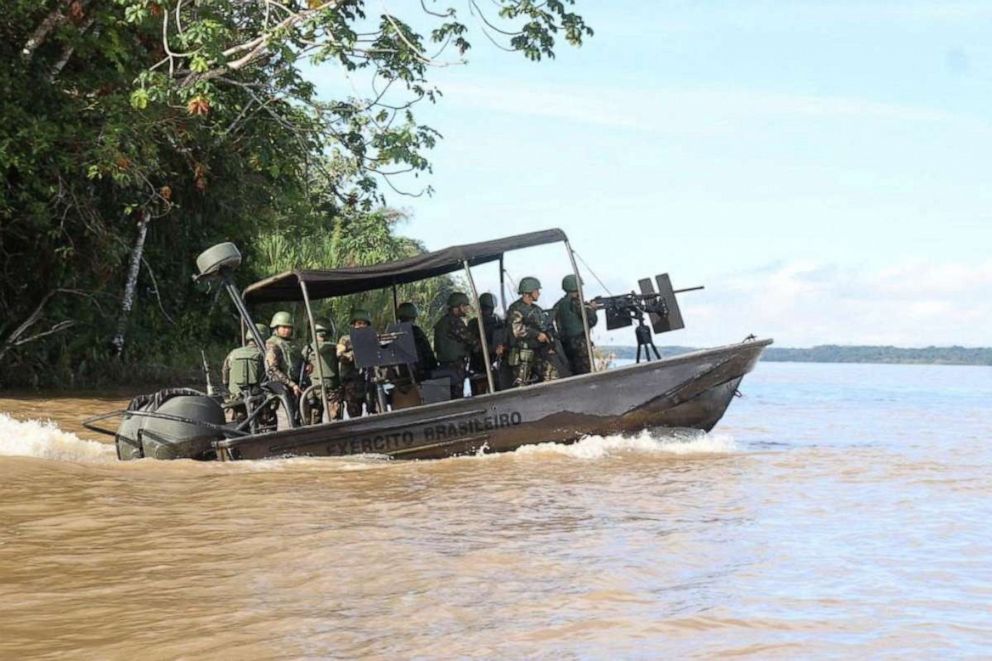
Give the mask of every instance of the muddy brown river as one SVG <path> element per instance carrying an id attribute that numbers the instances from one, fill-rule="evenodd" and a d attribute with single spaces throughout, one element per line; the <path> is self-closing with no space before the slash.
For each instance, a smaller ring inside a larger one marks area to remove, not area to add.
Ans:
<path id="1" fill-rule="evenodd" d="M 81 417 L 122 405 L 132 393 L 67 396 L 0 395 L 0 658 L 319 658 L 332 657 L 641 658 L 738 655 L 757 657 L 986 657 L 992 647 L 992 480 L 991 369 L 965 367 L 761 364 L 743 383 L 744 394 L 714 433 L 588 438 L 573 446 L 537 445 L 509 454 L 420 462 L 388 461 L 376 458 L 279 460 L 222 464 L 142 461 L 119 464 L 111 446 L 80 428 Z"/>

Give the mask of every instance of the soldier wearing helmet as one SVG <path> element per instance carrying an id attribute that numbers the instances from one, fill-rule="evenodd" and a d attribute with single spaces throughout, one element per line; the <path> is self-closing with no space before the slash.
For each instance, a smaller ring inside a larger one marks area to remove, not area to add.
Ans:
<path id="1" fill-rule="evenodd" d="M 552 315 L 572 373 L 576 375 L 589 373 L 591 368 L 583 323 L 578 283 L 574 274 L 569 274 L 562 279 L 562 288 L 565 294 L 553 307 Z M 586 318 L 590 329 L 596 325 L 598 320 L 595 306 L 586 303 Z"/>
<path id="2" fill-rule="evenodd" d="M 422 328 L 415 323 L 420 313 L 417 307 L 413 302 L 404 302 L 397 307 L 397 321 L 411 323 L 413 337 L 416 349 L 418 361 L 417 360 L 415 377 L 418 382 L 430 377 L 431 372 L 438 367 L 438 362 L 429 340 Z"/>
<path id="3" fill-rule="evenodd" d="M 350 418 L 356 418 L 361 416 L 367 399 L 368 387 L 365 374 L 356 366 L 354 352 L 349 334 L 340 338 L 337 347 L 341 388 L 341 397 L 344 401 Z M 349 316 L 349 325 L 354 329 L 371 327 L 371 315 L 366 309 L 354 308 Z M 369 413 L 373 413 L 371 401 L 369 401 Z"/>
<path id="4" fill-rule="evenodd" d="M 289 312 L 279 311 L 274 314 L 270 323 L 272 334 L 266 341 L 265 358 L 266 373 L 270 381 L 280 383 L 286 386 L 297 399 L 301 395 L 302 389 L 299 381 L 303 376 L 304 362 L 302 353 L 291 341 L 293 334 L 293 320 Z M 285 406 L 280 406 L 276 414 L 278 430 L 293 426 L 290 421 L 291 413 L 285 410 Z"/>
<path id="5" fill-rule="evenodd" d="M 536 380 L 550 381 L 560 378 L 560 370 L 557 360 L 555 342 L 545 312 L 537 305 L 540 295 L 541 283 L 537 278 L 528 276 L 521 279 L 518 288 L 520 298 L 509 307 L 507 322 L 510 328 L 510 338 L 511 350 L 508 362 L 514 373 L 514 385 L 526 385 Z"/>
<path id="6" fill-rule="evenodd" d="M 447 313 L 434 325 L 434 347 L 440 368 L 448 373 L 451 380 L 451 395 L 454 400 L 463 396 L 464 382 L 467 372 L 467 362 L 474 350 L 481 347 L 477 337 L 473 336 L 465 322 L 470 309 L 469 298 L 463 292 L 454 292 L 447 299 Z"/>
<path id="7" fill-rule="evenodd" d="M 315 321 L 316 346 L 313 344 L 306 346 L 305 357 L 310 366 L 311 377 L 316 379 L 323 373 L 323 390 L 326 394 L 328 417 L 333 420 L 340 416 L 341 400 L 340 389 L 339 364 L 335 343 L 327 338 L 332 327 L 330 322 Z M 321 390 L 317 389 L 313 396 L 319 400 Z M 315 419 L 307 422 L 317 422 Z"/>
<path id="8" fill-rule="evenodd" d="M 264 356 L 262 349 L 258 347 L 253 335 L 249 333 L 243 346 L 233 349 L 224 359 L 221 370 L 222 383 L 227 387 L 229 395 L 228 402 L 236 402 L 255 391 L 261 383 L 265 375 Z M 228 409 L 228 420 L 242 419 L 246 414 L 245 406 L 241 403 Z M 269 329 L 263 324 L 257 323 L 256 328 L 263 339 L 268 337 Z"/>
<path id="9" fill-rule="evenodd" d="M 485 293 L 479 296 L 480 315 L 485 332 L 486 339 L 490 360 L 495 361 L 497 366 L 494 381 L 497 390 L 501 389 L 511 381 L 503 378 L 502 369 L 505 365 L 504 357 L 507 351 L 507 341 L 505 324 L 503 320 L 495 314 L 496 298 L 490 293 Z M 479 348 L 473 351 L 470 363 L 471 368 L 474 373 L 484 375 L 486 371 L 484 355 L 481 349 L 481 341 L 479 329 L 479 324 L 475 321 L 470 321 L 468 325 L 470 332 L 479 343 Z M 488 390 L 488 381 L 481 379 L 472 379 L 473 394 L 479 394 Z"/>
<path id="10" fill-rule="evenodd" d="M 273 334 L 266 340 L 265 367 L 270 380 L 285 384 L 298 398 L 302 391 L 299 381 L 303 365 L 303 355 L 291 341 L 293 334 L 293 320 L 289 312 L 279 311 L 273 315 L 270 325 Z"/>

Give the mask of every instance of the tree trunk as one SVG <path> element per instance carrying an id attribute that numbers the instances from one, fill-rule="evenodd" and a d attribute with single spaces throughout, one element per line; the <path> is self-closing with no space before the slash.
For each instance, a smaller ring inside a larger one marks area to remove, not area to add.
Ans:
<path id="1" fill-rule="evenodd" d="M 131 254 L 130 263 L 116 333 L 112 341 L 117 357 L 122 356 L 128 318 L 134 303 L 137 281 L 143 253 L 143 248 L 147 232 L 148 218 L 143 212 L 139 212 L 140 216 L 137 235 Z"/>

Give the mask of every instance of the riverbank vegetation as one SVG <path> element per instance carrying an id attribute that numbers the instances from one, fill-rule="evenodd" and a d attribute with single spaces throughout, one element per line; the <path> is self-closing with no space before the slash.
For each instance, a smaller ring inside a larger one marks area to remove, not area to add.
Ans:
<path id="1" fill-rule="evenodd" d="M 403 194 L 425 194 L 416 176 L 430 172 L 429 152 L 441 134 L 415 119 L 416 104 L 437 102 L 441 92 L 429 79 L 434 66 L 463 63 L 472 38 L 482 37 L 534 61 L 552 57 L 561 40 L 576 46 L 593 33 L 572 9 L 573 0 L 502 0 L 482 8 L 471 0 L 464 5 L 397 3 L 395 11 L 358 0 L 14 0 L 5 4 L 0 31 L 0 172 L 0 386 L 97 385 L 125 380 L 161 382 L 179 365 L 188 370 L 203 344 L 217 355 L 237 337 L 237 321 L 227 304 L 192 282 L 195 255 L 217 241 L 234 240 L 246 255 L 239 284 L 294 266 L 342 266 L 413 254 L 423 247 L 397 234 L 402 215 L 385 207 Z M 322 98 L 305 70 L 350 83 L 329 88 L 367 91 Z M 445 289 L 442 281 L 404 293 L 428 308 Z"/>

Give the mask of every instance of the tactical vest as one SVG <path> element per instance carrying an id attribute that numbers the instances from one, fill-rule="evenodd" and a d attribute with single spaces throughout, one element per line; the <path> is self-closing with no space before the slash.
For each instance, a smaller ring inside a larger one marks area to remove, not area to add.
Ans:
<path id="1" fill-rule="evenodd" d="M 556 303 L 553 309 L 555 322 L 562 338 L 570 338 L 585 335 L 578 300 L 567 295 Z M 597 318 L 594 310 L 587 309 L 587 317 L 590 328 L 596 325 Z"/>
<path id="2" fill-rule="evenodd" d="M 354 352 L 351 346 L 350 335 L 345 335 L 340 338 L 338 344 L 344 345 L 349 348 L 345 352 L 347 359 L 343 356 L 339 357 L 339 374 L 341 381 L 351 381 L 360 379 L 360 373 L 354 361 Z"/>
<path id="3" fill-rule="evenodd" d="M 418 367 L 424 371 L 429 372 L 437 368 L 438 364 L 435 353 L 424 331 L 418 326 L 414 324 L 412 329 L 418 360 Z"/>
<path id="4" fill-rule="evenodd" d="M 235 348 L 228 356 L 229 372 L 229 383 L 228 388 L 231 395 L 236 397 L 260 384 L 264 376 L 263 352 L 253 345 Z"/>
<path id="5" fill-rule="evenodd" d="M 451 326 L 456 323 L 463 324 L 462 320 L 448 313 L 438 321 L 434 328 L 434 349 L 438 362 L 442 364 L 463 362 L 470 354 L 470 348 L 451 334 Z"/>
<path id="6" fill-rule="evenodd" d="M 280 366 L 295 383 L 299 381 L 304 360 L 301 351 L 291 342 L 277 335 L 273 335 L 268 338 L 267 343 L 271 343 L 279 348 L 284 361 L 288 363 Z"/>
<path id="7" fill-rule="evenodd" d="M 319 351 L 313 351 L 313 345 L 309 345 L 309 361 L 313 368 L 311 375 L 312 380 L 316 383 L 320 376 L 322 371 L 326 387 L 337 388 L 339 380 L 338 376 L 339 366 L 335 343 L 325 341 L 319 344 Z"/>
<path id="8" fill-rule="evenodd" d="M 514 312 L 519 312 L 523 317 L 523 323 L 535 335 L 543 331 L 546 324 L 546 314 L 535 302 L 529 305 L 518 299 L 508 307 L 507 326 L 511 325 Z M 514 335 L 511 327 L 507 330 L 512 348 L 524 348 L 535 349 L 541 345 L 535 339 L 519 338 Z"/>

